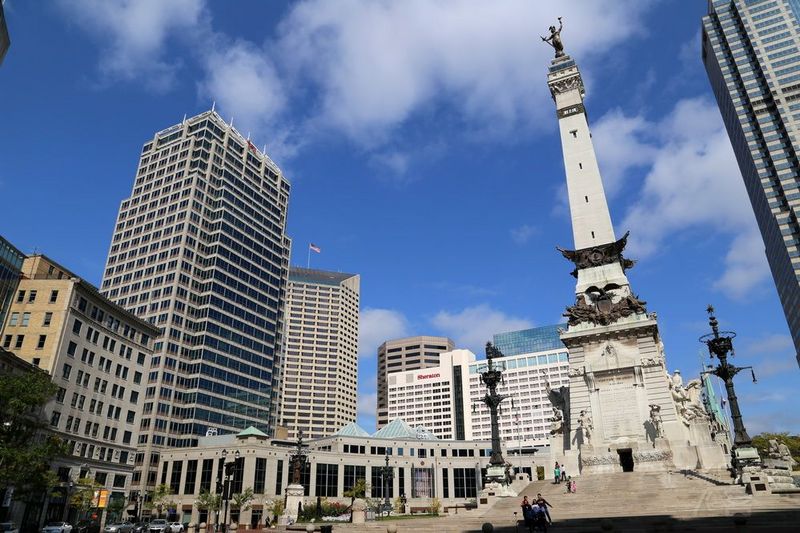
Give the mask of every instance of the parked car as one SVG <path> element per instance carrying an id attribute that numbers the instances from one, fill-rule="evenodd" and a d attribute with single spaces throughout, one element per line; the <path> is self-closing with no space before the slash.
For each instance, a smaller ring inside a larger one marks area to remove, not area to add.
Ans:
<path id="1" fill-rule="evenodd" d="M 164 519 L 155 519 L 150 522 L 149 527 L 149 533 L 170 533 L 171 529 L 168 522 Z"/>
<path id="2" fill-rule="evenodd" d="M 71 533 L 74 527 L 70 524 L 65 522 L 49 522 L 42 528 L 41 533 Z"/>
<path id="3" fill-rule="evenodd" d="M 119 522 L 108 525 L 104 528 L 104 533 L 132 533 L 133 528 L 133 524 L 129 522 Z"/>
<path id="4" fill-rule="evenodd" d="M 183 533 L 184 531 L 184 527 L 182 523 L 178 522 L 170 522 L 169 525 L 171 533 Z"/>
<path id="5" fill-rule="evenodd" d="M 4 522 L 0 524 L 0 533 L 19 533 L 19 529 L 17 525 L 13 522 Z"/>
<path id="6" fill-rule="evenodd" d="M 149 523 L 145 522 L 138 522 L 133 525 L 133 533 L 148 533 L 149 527 Z"/>
<path id="7" fill-rule="evenodd" d="M 72 533 L 100 533 L 100 527 L 98 522 L 93 520 L 82 520 L 74 525 Z"/>

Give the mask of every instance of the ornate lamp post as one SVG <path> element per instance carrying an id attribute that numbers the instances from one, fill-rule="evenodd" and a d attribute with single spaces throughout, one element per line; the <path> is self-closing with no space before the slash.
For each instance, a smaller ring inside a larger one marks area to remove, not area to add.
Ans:
<path id="1" fill-rule="evenodd" d="M 383 510 L 389 515 L 392 508 L 392 505 L 390 501 L 388 488 L 391 484 L 393 477 L 393 470 L 389 465 L 389 461 L 388 448 L 385 457 L 385 466 L 381 467 L 380 472 L 382 483 L 384 497 Z"/>
<path id="2" fill-rule="evenodd" d="M 502 456 L 498 416 L 498 410 L 501 403 L 508 396 L 497 394 L 497 386 L 503 382 L 502 374 L 503 368 L 499 365 L 495 366 L 493 359 L 503 356 L 502 352 L 487 341 L 486 348 L 487 368 L 485 372 L 480 373 L 480 380 L 489 390 L 482 400 L 490 410 L 492 451 L 487 472 L 487 478 L 488 482 L 503 483 L 506 479 L 505 460 Z"/>
<path id="3" fill-rule="evenodd" d="M 711 367 L 701 374 L 713 374 L 724 381 L 734 430 L 734 444 L 732 448 L 732 465 L 739 472 L 746 466 L 759 463 L 760 459 L 756 449 L 752 447 L 752 441 L 745 428 L 734 387 L 733 377 L 743 370 L 750 368 L 753 382 L 757 382 L 751 366 L 743 367 L 738 367 L 728 362 L 728 354 L 734 355 L 732 340 L 737 334 L 731 331 L 720 331 L 718 322 L 714 315 L 714 307 L 709 304 L 707 311 L 712 332 L 701 337 L 700 342 L 706 344 L 711 358 L 717 357 L 719 363 L 715 368 Z"/>
<path id="4" fill-rule="evenodd" d="M 224 463 L 224 482 L 218 479 L 217 484 L 217 491 L 222 493 L 223 515 L 223 520 L 222 529 L 223 533 L 227 533 L 228 527 L 228 521 L 229 501 L 232 495 L 231 492 L 231 478 L 235 472 L 240 454 L 239 450 L 236 450 L 234 454 L 234 461 Z M 221 454 L 224 461 L 227 457 L 228 453 L 226 449 L 223 449 Z"/>
<path id="5" fill-rule="evenodd" d="M 290 473 L 290 483 L 286 490 L 286 511 L 287 515 L 297 518 L 301 510 L 304 491 L 302 484 L 302 474 L 306 463 L 308 459 L 307 452 L 303 444 L 303 433 L 301 429 L 298 434 L 294 453 L 289 457 Z M 288 506 L 292 506 L 291 510 Z"/>

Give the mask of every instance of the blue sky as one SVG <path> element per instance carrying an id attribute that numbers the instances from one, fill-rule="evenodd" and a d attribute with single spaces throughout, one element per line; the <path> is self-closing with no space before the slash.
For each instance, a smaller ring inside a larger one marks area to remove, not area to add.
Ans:
<path id="1" fill-rule="evenodd" d="M 50 2 L 8 0 L 4 6 L 13 44 L 0 70 L 0 232 L 24 251 L 43 251 L 97 284 L 101 275 L 119 202 L 129 194 L 141 145 L 156 132 L 212 105 L 275 158 L 293 184 L 289 217 L 294 264 L 304 265 L 309 241 L 322 247 L 311 266 L 362 275 L 362 306 L 359 421 L 367 429 L 374 427 L 375 349 L 384 339 L 414 334 L 444 334 L 476 352 L 493 333 L 554 323 L 575 297 L 571 267 L 554 248 L 572 246 L 554 107 L 546 87 L 546 69 L 553 52 L 538 39 L 562 15 L 566 50 L 579 62 L 587 88 L 587 106 L 617 234 L 632 231 L 628 255 L 639 263 L 628 273 L 634 289 L 659 317 L 669 367 L 690 376 L 699 370 L 699 336 L 707 331 L 705 306 L 714 302 L 723 327 L 738 331 L 736 363 L 756 366 L 757 385 L 742 374 L 737 385 L 748 429 L 800 431 L 800 420 L 793 397 L 799 371 L 749 203 L 700 60 L 699 33 L 705 2 L 618 0 L 551 2 L 384 1 L 308 0 L 300 3 L 193 0 L 57 0 Z"/>

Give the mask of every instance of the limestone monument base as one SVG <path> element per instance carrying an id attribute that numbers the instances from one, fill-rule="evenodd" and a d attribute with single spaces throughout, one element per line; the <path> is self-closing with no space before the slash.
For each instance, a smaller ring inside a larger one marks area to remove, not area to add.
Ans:
<path id="1" fill-rule="evenodd" d="M 352 524 L 364 524 L 366 521 L 366 513 L 367 507 L 366 502 L 362 499 L 355 499 L 352 505 Z"/>
<path id="2" fill-rule="evenodd" d="M 294 484 L 290 484 L 286 489 L 286 505 L 284 514 L 279 517 L 279 525 L 285 525 L 296 522 L 298 517 L 298 508 L 303 504 L 304 496 L 304 489 L 302 485 Z"/>

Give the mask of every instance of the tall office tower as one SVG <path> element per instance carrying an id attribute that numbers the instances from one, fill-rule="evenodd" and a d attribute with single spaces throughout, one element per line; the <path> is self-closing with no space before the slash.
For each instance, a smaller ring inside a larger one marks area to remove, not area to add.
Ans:
<path id="1" fill-rule="evenodd" d="M 1 236 L 0 237 L 0 329 L 3 326 L 8 309 L 12 299 L 16 292 L 21 274 L 21 270 L 25 255 Z"/>
<path id="2" fill-rule="evenodd" d="M 703 18 L 702 57 L 737 159 L 765 246 L 767 258 L 793 339 L 800 365 L 800 226 L 797 219 L 800 206 L 800 166 L 797 159 L 800 146 L 800 31 L 800 3 L 796 0 L 715 0 L 709 2 L 709 14 Z"/>
<path id="3" fill-rule="evenodd" d="M 280 400 L 279 423 L 288 429 L 290 438 L 295 438 L 300 429 L 306 437 L 316 439 L 331 435 L 346 425 L 356 420 L 357 408 L 357 379 L 360 275 L 292 267 L 288 273 L 286 355 L 284 362 Z"/>
<path id="4" fill-rule="evenodd" d="M 377 390 L 377 429 L 389 423 L 387 375 L 396 372 L 434 367 L 439 365 L 439 354 L 451 351 L 456 347 L 454 343 L 450 338 L 433 336 L 417 336 L 385 341 L 378 349 Z"/>
<path id="5" fill-rule="evenodd" d="M 55 398 L 45 405 L 44 412 L 50 429 L 67 442 L 70 453 L 54 460 L 52 466 L 63 484 L 58 495 L 48 495 L 48 520 L 59 520 L 66 516 L 66 483 L 89 476 L 108 489 L 113 498 L 126 499 L 132 479 L 138 432 L 154 341 L 158 328 L 115 305 L 99 294 L 96 288 L 44 255 L 26 257 L 22 269 L 23 273 L 2 334 L 2 347 L 20 358 L 49 373 L 58 388 Z M 73 514 L 69 521 L 79 518 Z"/>
<path id="6" fill-rule="evenodd" d="M 193 445 L 201 435 L 242 431 L 251 425 L 269 433 L 276 417 L 280 358 L 283 344 L 285 295 L 291 243 L 285 231 L 290 186 L 275 163 L 212 110 L 156 133 L 143 147 L 131 196 L 121 204 L 101 288 L 108 298 L 161 328 L 148 381 L 139 436 L 140 455 L 134 479 L 148 486 L 155 484 L 159 456 L 153 447 Z"/>

